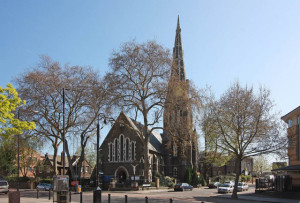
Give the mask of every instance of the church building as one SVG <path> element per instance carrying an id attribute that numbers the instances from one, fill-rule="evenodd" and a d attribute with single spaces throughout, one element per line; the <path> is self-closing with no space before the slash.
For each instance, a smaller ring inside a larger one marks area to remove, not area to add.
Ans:
<path id="1" fill-rule="evenodd" d="M 193 120 L 191 107 L 189 101 L 189 82 L 186 78 L 181 37 L 181 30 L 178 16 L 175 40 L 173 51 L 173 60 L 171 74 L 168 86 L 168 94 L 166 100 L 163 119 L 164 131 L 162 134 L 154 131 L 150 136 L 149 149 L 150 177 L 153 177 L 155 173 L 159 173 L 165 176 L 175 177 L 179 182 L 183 182 L 187 168 L 197 168 L 197 155 L 198 149 L 197 140 L 197 136 L 193 128 Z M 110 178 L 115 178 L 117 184 L 129 184 L 132 180 L 143 181 L 144 173 L 144 152 L 143 154 L 144 145 L 138 132 L 142 124 L 131 119 L 122 111 L 100 147 L 100 169 L 103 173 L 104 182 L 108 182 Z"/>

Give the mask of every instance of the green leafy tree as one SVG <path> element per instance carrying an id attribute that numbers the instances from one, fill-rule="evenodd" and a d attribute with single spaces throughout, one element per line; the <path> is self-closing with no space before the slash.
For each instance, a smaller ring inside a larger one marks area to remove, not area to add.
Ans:
<path id="1" fill-rule="evenodd" d="M 191 185 L 195 187 L 200 183 L 200 179 L 199 179 L 196 168 L 194 167 L 192 172 L 192 176 Z"/>
<path id="2" fill-rule="evenodd" d="M 287 166 L 287 162 L 273 162 L 272 165 L 272 170 L 280 168 L 285 167 Z"/>
<path id="3" fill-rule="evenodd" d="M 2 138 L 1 140 L 0 149 L 0 155 L 1 153 L 0 160 L 0 175 L 5 177 L 15 173 L 16 167 L 15 161 L 16 157 L 16 148 L 13 140 L 6 140 Z"/>
<path id="4" fill-rule="evenodd" d="M 15 113 L 18 107 L 21 107 L 26 104 L 25 100 L 23 100 L 18 96 L 18 92 L 15 89 L 11 84 L 7 84 L 6 88 L 4 88 L 0 87 L 0 136 L 5 138 L 6 139 L 10 139 L 14 135 L 18 135 L 23 133 L 23 130 L 32 130 L 36 127 L 35 126 L 34 122 L 20 121 L 17 115 L 17 119 Z"/>
<path id="5" fill-rule="evenodd" d="M 186 171 L 185 180 L 187 183 L 191 184 L 192 180 L 192 171 L 190 167 L 188 167 Z"/>

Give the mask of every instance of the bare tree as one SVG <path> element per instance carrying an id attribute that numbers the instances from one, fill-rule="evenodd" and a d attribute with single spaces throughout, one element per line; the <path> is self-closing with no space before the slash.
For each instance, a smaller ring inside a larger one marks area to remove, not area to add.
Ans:
<path id="1" fill-rule="evenodd" d="M 99 74 L 88 67 L 72 66 L 66 65 L 62 68 L 59 63 L 53 60 L 49 57 L 43 56 L 40 63 L 36 67 L 31 70 L 26 72 L 18 77 L 16 81 L 20 95 L 27 101 L 27 108 L 37 110 L 39 112 L 35 117 L 37 127 L 35 131 L 37 135 L 42 136 L 51 143 L 54 150 L 54 169 L 57 175 L 57 157 L 58 147 L 62 144 L 63 126 L 63 113 L 65 109 L 65 136 L 66 134 L 65 150 L 69 164 L 69 168 L 71 172 L 71 175 L 74 179 L 74 169 L 71 163 L 71 157 L 68 145 L 68 141 L 72 136 L 76 135 L 80 137 L 81 149 L 81 161 L 84 157 L 84 149 L 90 137 L 96 134 L 95 132 L 96 126 L 95 122 L 102 109 L 105 105 L 105 85 L 100 79 Z M 65 108 L 63 105 L 63 100 L 65 100 Z M 63 96 L 63 89 L 66 91 Z"/>
<path id="2" fill-rule="evenodd" d="M 139 44 L 134 41 L 123 43 L 119 52 L 113 52 L 110 62 L 111 71 L 107 74 L 106 79 L 109 85 L 111 94 L 112 102 L 115 106 L 120 107 L 125 111 L 131 112 L 135 115 L 135 119 L 140 118 L 143 125 L 140 126 L 139 133 L 140 138 L 143 140 L 145 164 L 144 168 L 145 180 L 149 182 L 149 150 L 148 145 L 151 132 L 155 129 L 159 128 L 158 125 L 162 117 L 163 107 L 167 91 L 167 85 L 170 68 L 171 59 L 168 51 L 154 41 L 150 41 L 143 44 Z"/>
<path id="3" fill-rule="evenodd" d="M 236 159 L 235 169 L 236 175 L 234 190 L 231 198 L 237 198 L 237 186 L 240 174 L 241 174 L 241 162 L 244 158 L 257 155 L 271 153 L 284 147 L 286 143 L 286 137 L 282 136 L 279 122 L 281 121 L 273 111 L 273 103 L 270 97 L 270 91 L 264 88 L 260 88 L 258 94 L 255 94 L 253 88 L 245 87 L 243 89 L 237 81 L 221 96 L 219 100 L 212 100 L 208 107 L 204 121 L 206 122 L 206 126 L 211 133 L 206 138 L 212 140 L 217 147 Z"/>
<path id="4" fill-rule="evenodd" d="M 271 163 L 269 163 L 267 158 L 263 155 L 259 155 L 261 156 L 258 156 L 254 158 L 253 167 L 253 171 L 257 172 L 257 174 L 263 175 L 261 174 L 265 171 L 270 171 L 271 169 Z"/>

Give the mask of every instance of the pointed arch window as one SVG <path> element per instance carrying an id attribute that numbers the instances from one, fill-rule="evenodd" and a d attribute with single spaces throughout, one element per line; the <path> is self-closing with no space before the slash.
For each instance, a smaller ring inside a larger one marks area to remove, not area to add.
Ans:
<path id="1" fill-rule="evenodd" d="M 118 159 L 118 141 L 119 140 L 115 139 L 115 160 L 117 163 Z"/>
<path id="2" fill-rule="evenodd" d="M 131 160 L 135 160 L 135 142 L 132 142 L 131 145 Z"/>
<path id="3" fill-rule="evenodd" d="M 120 161 L 124 161 L 124 137 L 122 134 L 120 137 Z"/>
<path id="4" fill-rule="evenodd" d="M 109 161 L 112 162 L 113 160 L 113 145 L 111 142 L 109 145 Z"/>
<path id="5" fill-rule="evenodd" d="M 174 167 L 173 170 L 173 176 L 176 177 L 177 177 L 177 171 L 178 173 L 177 167 Z"/>
<path id="6" fill-rule="evenodd" d="M 129 161 L 129 149 L 130 145 L 129 144 L 129 140 L 127 137 L 125 145 L 125 160 L 128 161 Z"/>

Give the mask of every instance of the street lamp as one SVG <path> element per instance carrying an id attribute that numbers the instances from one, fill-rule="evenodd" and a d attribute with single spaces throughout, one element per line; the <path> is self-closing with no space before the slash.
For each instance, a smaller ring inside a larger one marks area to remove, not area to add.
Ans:
<path id="1" fill-rule="evenodd" d="M 63 131 L 62 135 L 63 145 L 63 152 L 62 156 L 63 166 L 63 175 L 65 175 L 65 88 L 63 88 Z"/>
<path id="2" fill-rule="evenodd" d="M 99 151 L 100 134 L 100 115 L 98 115 L 97 122 L 97 142 L 96 151 L 97 149 L 96 156 L 96 186 L 98 189 L 99 185 L 99 153 L 100 149 Z M 104 119 L 104 124 L 106 124 L 106 119 Z"/>
<path id="3" fill-rule="evenodd" d="M 96 159 L 96 189 L 93 194 L 93 202 L 96 203 L 101 203 L 101 188 L 99 186 L 99 149 L 100 133 L 100 115 L 99 113 L 97 120 L 97 145 L 96 150 L 97 148 Z M 106 121 L 104 117 L 104 124 L 106 124 Z"/>

